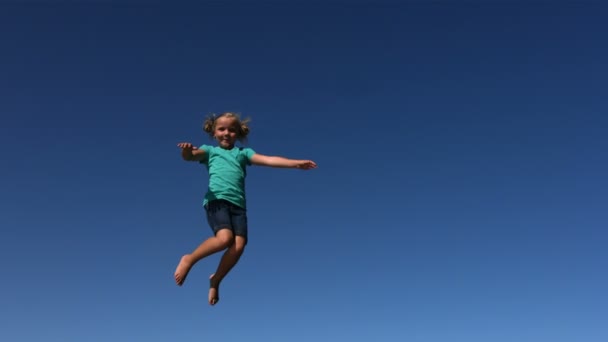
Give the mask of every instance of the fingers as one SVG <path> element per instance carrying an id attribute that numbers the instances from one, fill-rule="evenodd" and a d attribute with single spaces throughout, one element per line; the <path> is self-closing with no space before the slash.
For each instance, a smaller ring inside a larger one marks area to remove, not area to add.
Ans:
<path id="1" fill-rule="evenodd" d="M 176 145 L 182 149 L 198 149 L 198 148 L 194 146 L 190 143 L 186 142 L 181 142 L 183 143 L 178 143 L 178 145 Z"/>
<path id="2" fill-rule="evenodd" d="M 301 163 L 300 168 L 307 170 L 317 168 L 317 164 L 314 161 L 306 160 Z"/>

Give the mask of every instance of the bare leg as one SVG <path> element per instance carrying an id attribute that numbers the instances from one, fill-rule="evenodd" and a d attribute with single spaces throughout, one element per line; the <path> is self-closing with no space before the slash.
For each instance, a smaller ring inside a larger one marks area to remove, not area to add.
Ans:
<path id="1" fill-rule="evenodd" d="M 225 249 L 234 244 L 234 239 L 232 231 L 228 229 L 222 229 L 214 236 L 209 238 L 199 245 L 191 254 L 187 254 L 182 257 L 176 269 L 174 276 L 176 284 L 182 286 L 192 266 L 205 257 Z"/>
<path id="2" fill-rule="evenodd" d="M 225 252 L 215 273 L 210 278 L 210 286 L 208 299 L 210 305 L 215 305 L 219 300 L 219 285 L 224 278 L 237 263 L 239 260 L 244 250 L 246 240 L 241 236 L 236 236 L 234 244 Z"/>

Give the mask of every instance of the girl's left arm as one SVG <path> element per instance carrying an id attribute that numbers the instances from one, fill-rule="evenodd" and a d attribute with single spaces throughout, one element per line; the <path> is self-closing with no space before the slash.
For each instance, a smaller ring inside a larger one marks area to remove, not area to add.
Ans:
<path id="1" fill-rule="evenodd" d="M 278 156 L 269 156 L 263 155 L 256 153 L 251 158 L 251 163 L 255 165 L 266 166 L 278 168 L 295 168 L 308 170 L 309 169 L 313 169 L 317 167 L 317 165 L 314 161 L 308 160 L 298 160 L 290 159 Z"/>

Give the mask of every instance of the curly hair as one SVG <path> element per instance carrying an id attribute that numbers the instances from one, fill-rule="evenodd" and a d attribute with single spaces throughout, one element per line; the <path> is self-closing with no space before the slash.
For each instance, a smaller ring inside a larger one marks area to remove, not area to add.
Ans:
<path id="1" fill-rule="evenodd" d="M 249 124 L 250 120 L 249 118 L 245 119 L 241 119 L 240 114 L 232 112 L 225 112 L 218 115 L 214 113 L 208 115 L 203 124 L 203 130 L 209 134 L 211 138 L 214 138 L 215 124 L 218 119 L 224 117 L 228 118 L 232 118 L 236 120 L 237 130 L 237 140 L 244 142 L 247 140 L 247 137 L 250 132 Z"/>

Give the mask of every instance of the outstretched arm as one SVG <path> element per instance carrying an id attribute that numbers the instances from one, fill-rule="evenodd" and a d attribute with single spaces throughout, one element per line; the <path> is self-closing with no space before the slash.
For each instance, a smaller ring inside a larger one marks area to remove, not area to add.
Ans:
<path id="1" fill-rule="evenodd" d="M 266 166 L 278 168 L 296 168 L 308 170 L 309 169 L 313 169 L 317 167 L 316 162 L 309 160 L 299 160 L 289 159 L 277 156 L 267 156 L 255 153 L 251 158 L 251 163 L 255 165 Z"/>
<path id="2" fill-rule="evenodd" d="M 184 142 L 178 144 L 178 147 L 181 148 L 181 155 L 184 160 L 189 161 L 200 161 L 204 159 L 205 158 L 205 154 L 204 150 L 201 150 L 191 144 L 191 143 Z"/>

